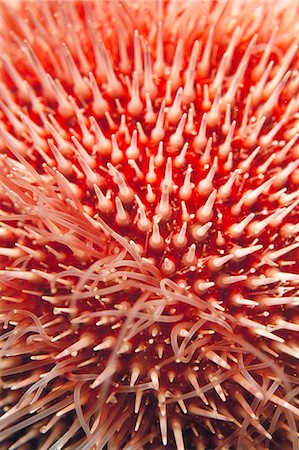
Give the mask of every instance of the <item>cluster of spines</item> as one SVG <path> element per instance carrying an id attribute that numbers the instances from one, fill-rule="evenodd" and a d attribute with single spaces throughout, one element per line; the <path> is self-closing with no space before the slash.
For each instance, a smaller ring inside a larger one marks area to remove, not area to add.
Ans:
<path id="1" fill-rule="evenodd" d="M 132 34 L 133 76 L 129 76 L 129 55 L 123 39 L 119 40 L 119 63 L 115 69 L 105 44 L 96 40 L 93 22 L 87 8 L 88 24 L 97 68 L 88 75 L 90 65 L 72 26 L 66 25 L 71 34 L 72 52 L 66 44 L 59 47 L 59 58 L 50 57 L 54 72 L 66 85 L 49 75 L 33 49 L 35 42 L 26 23 L 20 22 L 26 40 L 21 45 L 32 66 L 34 76 L 47 102 L 41 102 L 33 89 L 24 81 L 7 55 L 3 56 L 3 67 L 13 83 L 16 95 L 2 82 L 0 106 L 3 114 L 1 132 L 3 150 L 12 153 L 1 160 L 4 203 L 2 233 L 9 245 L 1 247 L 1 255 L 10 262 L 1 272 L 4 286 L 13 293 L 3 299 L 10 303 L 24 303 L 24 298 L 14 298 L 13 285 L 17 280 L 30 283 L 30 288 L 21 292 L 29 297 L 28 307 L 34 311 L 34 297 L 47 302 L 46 311 L 82 327 L 76 340 L 76 326 L 49 335 L 52 343 L 63 342 L 55 354 L 55 365 L 62 359 L 72 366 L 75 357 L 84 366 L 83 351 L 89 348 L 91 357 L 85 364 L 95 364 L 100 351 L 108 363 L 99 375 L 80 374 L 77 379 L 91 381 L 94 388 L 104 385 L 110 389 L 111 379 L 121 373 L 120 356 L 148 351 L 149 341 L 132 348 L 132 342 L 137 333 L 145 334 L 156 321 L 163 333 L 174 323 L 172 335 L 156 348 L 157 369 L 146 371 L 145 383 L 137 383 L 140 367 L 132 365 L 129 384 L 136 396 L 135 411 L 137 415 L 134 440 L 153 440 L 150 434 L 143 436 L 139 429 L 148 396 L 142 408 L 140 390 L 156 390 L 162 441 L 167 446 L 167 429 L 170 424 L 178 449 L 183 447 L 182 418 L 178 414 L 167 423 L 166 404 L 171 404 L 159 383 L 159 374 L 168 363 L 188 363 L 200 347 L 207 365 L 211 362 L 220 368 L 220 373 L 232 369 L 228 361 L 245 366 L 242 357 L 231 354 L 226 343 L 223 350 L 218 349 L 217 336 L 230 336 L 238 355 L 238 345 L 262 361 L 260 370 L 265 370 L 270 359 L 231 335 L 232 330 L 241 328 L 244 336 L 264 337 L 263 351 L 275 357 L 281 353 L 297 358 L 292 333 L 290 344 L 281 337 L 285 331 L 298 332 L 298 324 L 278 316 L 273 323 L 267 321 L 269 307 L 285 305 L 292 310 L 298 303 L 296 259 L 289 258 L 298 247 L 296 217 L 298 204 L 297 119 L 298 97 L 290 100 L 285 108 L 278 104 L 281 96 L 288 99 L 298 91 L 298 73 L 290 68 L 297 53 L 297 44 L 290 45 L 274 75 L 271 56 L 278 29 L 274 30 L 253 72 L 249 66 L 258 37 L 247 34 L 249 43 L 234 71 L 229 73 L 236 49 L 240 44 L 241 28 L 236 28 L 215 72 L 211 63 L 214 31 L 190 45 L 190 59 L 184 62 L 182 39 L 178 42 L 172 63 L 167 65 L 163 34 L 165 24 L 158 22 L 154 63 L 150 46 L 137 30 Z M 242 428 L 255 414 L 245 398 L 250 392 L 258 401 L 267 397 L 275 405 L 298 415 L 297 407 L 273 393 L 279 386 L 276 379 L 268 391 L 252 379 L 248 361 L 243 373 L 224 374 L 243 388 L 236 396 L 244 411 Z M 192 419 L 196 415 L 240 425 L 236 418 L 218 411 L 212 395 L 208 400 L 192 369 L 185 376 L 205 407 L 183 404 L 190 394 L 169 392 Z M 58 417 L 75 408 L 77 416 L 73 429 L 82 427 L 89 439 L 91 433 L 80 413 L 80 401 L 57 406 Z M 210 386 L 224 403 L 228 394 L 208 368 Z M 138 290 L 141 280 L 146 294 L 137 295 L 135 311 L 129 295 L 125 302 L 120 300 L 126 290 Z M 183 320 L 186 306 L 200 310 L 190 330 Z M 109 420 L 102 417 L 103 432 L 94 436 L 94 442 L 107 442 Z M 103 333 L 84 333 L 84 323 L 92 323 L 99 318 L 94 327 L 107 327 Z M 249 425 L 265 438 L 270 440 L 272 435 L 254 420 Z M 80 29 L 81 20 L 75 8 L 70 5 L 68 12 Z M 58 29 L 46 3 L 45 22 Z M 233 319 L 226 302 L 230 300 L 240 313 Z M 17 308 L 5 323 L 13 326 L 20 313 Z M 83 301 L 93 298 L 100 302 L 100 313 L 90 299 L 90 312 Z M 38 390 L 38 370 L 30 380 Z M 39 290 L 44 281 L 49 283 L 48 294 Z M 21 100 L 29 107 L 30 114 L 16 104 Z M 172 383 L 176 372 L 167 371 L 168 382 Z M 34 10 L 29 8 L 30 19 L 36 28 Z M 101 406 L 106 400 L 103 388 L 99 395 Z M 41 338 L 48 339 L 42 332 L 43 325 L 36 326 Z M 217 434 L 212 423 L 206 425 L 212 435 Z M 115 404 L 115 395 L 112 391 L 107 403 Z M 157 330 L 150 330 L 150 340 L 155 341 Z M 58 68 L 62 61 L 69 79 Z M 51 264 L 46 260 L 49 252 L 56 262 Z M 107 254 L 107 235 L 113 240 Z M 232 443 L 239 439 L 233 434 L 226 442 Z M 271 363 L 276 377 L 282 372 Z M 242 113 L 236 113 L 235 104 L 241 104 Z M 19 242 L 14 248 L 11 244 L 16 234 Z M 289 418 L 288 425 L 294 438 L 294 428 Z M 194 363 L 199 365 L 202 357 L 195 355 Z M 118 426 L 128 419 L 124 412 Z M 289 373 L 285 383 L 294 383 Z M 58 114 L 50 112 L 55 103 Z M 230 223 L 226 218 L 227 214 L 234 216 Z M 18 222 L 18 229 L 7 224 Z M 173 254 L 180 254 L 181 265 Z M 40 386 L 47 386 L 46 376 Z M 29 244 L 33 237 L 36 248 Z M 94 344 L 99 335 L 102 342 Z M 200 298 L 206 295 L 206 305 Z"/>

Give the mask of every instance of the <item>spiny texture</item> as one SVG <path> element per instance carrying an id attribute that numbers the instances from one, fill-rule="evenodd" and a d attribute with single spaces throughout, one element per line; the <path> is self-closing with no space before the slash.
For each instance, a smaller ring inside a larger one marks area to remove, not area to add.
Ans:
<path id="1" fill-rule="evenodd" d="M 133 449 L 166 447 L 170 449 L 297 449 L 298 393 L 298 285 L 299 123 L 298 2 L 234 1 L 102 1 L 93 2 L 21 2 L 16 10 L 1 2 L 0 163 L 1 230 L 0 239 L 2 417 L 0 421 L 0 441 L 4 449 Z"/>

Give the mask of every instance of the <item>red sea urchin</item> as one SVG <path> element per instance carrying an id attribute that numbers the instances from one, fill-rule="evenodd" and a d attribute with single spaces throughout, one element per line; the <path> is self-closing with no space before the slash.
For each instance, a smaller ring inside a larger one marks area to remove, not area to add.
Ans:
<path id="1" fill-rule="evenodd" d="M 100 1 L 94 2 L 20 2 L 17 11 L 2 2 L 0 108 L 0 189 L 1 207 L 0 248 L 2 417 L 0 421 L 0 441 L 4 449 L 132 449 L 236 449 L 298 449 L 296 423 L 298 419 L 298 285 L 299 123 L 298 2 L 233 1 Z"/>

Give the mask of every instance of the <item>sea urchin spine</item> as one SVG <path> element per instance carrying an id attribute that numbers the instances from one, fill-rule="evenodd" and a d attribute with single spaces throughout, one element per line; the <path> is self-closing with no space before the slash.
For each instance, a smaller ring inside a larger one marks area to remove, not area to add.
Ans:
<path id="1" fill-rule="evenodd" d="M 22 1 L 14 8 L 1 2 L 0 71 L 0 193 L 1 205 L 0 246 L 1 398 L 0 441 L 5 449 L 137 449 L 160 448 L 195 449 L 298 449 L 298 316 L 299 182 L 299 68 L 298 55 L 299 5 L 297 1 L 155 1 L 101 0 L 84 2 Z"/>

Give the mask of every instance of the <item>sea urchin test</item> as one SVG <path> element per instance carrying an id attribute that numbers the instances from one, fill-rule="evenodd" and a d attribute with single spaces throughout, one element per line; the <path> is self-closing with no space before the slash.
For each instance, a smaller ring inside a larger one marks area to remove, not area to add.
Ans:
<path id="1" fill-rule="evenodd" d="M 206 449 L 298 449 L 299 387 L 298 376 L 299 196 L 299 3 L 295 1 L 124 1 L 101 0 L 81 2 L 32 1 L 0 4 L 1 25 L 0 48 L 0 318 L 1 326 L 0 349 L 1 396 L 0 445 L 3 449 L 73 450 Z"/>

